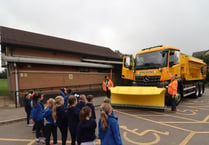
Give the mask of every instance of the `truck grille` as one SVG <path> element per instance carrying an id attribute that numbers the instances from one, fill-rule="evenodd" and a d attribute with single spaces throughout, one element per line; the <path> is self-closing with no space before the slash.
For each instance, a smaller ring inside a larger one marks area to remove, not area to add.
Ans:
<path id="1" fill-rule="evenodd" d="M 160 76 L 135 76 L 135 79 L 137 86 L 159 86 L 160 84 Z"/>

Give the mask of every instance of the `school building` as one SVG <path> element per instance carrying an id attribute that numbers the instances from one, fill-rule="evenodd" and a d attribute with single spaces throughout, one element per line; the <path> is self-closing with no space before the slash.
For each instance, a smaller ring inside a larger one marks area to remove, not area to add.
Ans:
<path id="1" fill-rule="evenodd" d="M 112 76 L 113 81 L 116 85 L 120 83 L 122 58 L 113 52 L 110 48 L 68 40 L 25 31 L 0 26 L 0 43 L 1 51 L 2 67 L 7 68 L 8 72 L 8 79 L 9 89 L 11 93 L 11 97 L 19 104 L 20 91 L 30 90 L 47 90 L 47 88 L 56 88 L 67 87 L 69 88 L 74 87 L 79 91 L 83 89 L 101 89 L 101 84 L 104 79 L 104 75 Z"/>

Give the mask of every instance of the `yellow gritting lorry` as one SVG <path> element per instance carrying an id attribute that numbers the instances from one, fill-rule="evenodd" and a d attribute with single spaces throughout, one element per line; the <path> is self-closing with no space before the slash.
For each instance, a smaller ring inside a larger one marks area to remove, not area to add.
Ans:
<path id="1" fill-rule="evenodd" d="M 199 97 L 203 95 L 205 86 L 204 85 L 204 80 L 206 77 L 207 65 L 201 60 L 185 54 L 180 53 L 180 49 L 175 47 L 169 46 L 163 46 L 161 45 L 144 49 L 143 49 L 137 53 L 135 59 L 131 56 L 124 56 L 123 60 L 122 71 L 122 78 L 128 80 L 132 82 L 132 86 L 118 86 L 111 88 L 111 102 L 113 106 L 143 107 L 148 108 L 158 108 L 165 109 L 169 101 L 167 93 L 167 88 L 170 81 L 172 75 L 176 75 L 178 82 L 178 92 L 176 96 L 176 104 L 179 104 L 183 97 L 191 96 L 192 95 L 195 97 Z"/>

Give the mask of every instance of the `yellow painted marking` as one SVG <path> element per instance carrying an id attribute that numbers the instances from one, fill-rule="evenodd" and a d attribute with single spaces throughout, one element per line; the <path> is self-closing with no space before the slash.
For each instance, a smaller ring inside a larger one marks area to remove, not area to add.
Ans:
<path id="1" fill-rule="evenodd" d="M 164 132 L 156 130 L 149 129 L 144 131 L 140 133 L 139 133 L 135 131 L 137 129 L 131 130 L 126 127 L 127 126 L 122 126 L 121 124 L 120 128 L 124 130 L 132 133 L 138 136 L 143 136 L 151 132 L 152 132 L 164 135 L 169 135 L 169 132 Z"/>
<path id="2" fill-rule="evenodd" d="M 0 141 L 9 141 L 22 142 L 30 142 L 34 140 L 32 139 L 21 139 L 7 138 L 0 138 Z"/>
<path id="3" fill-rule="evenodd" d="M 19 142 L 30 142 L 26 145 L 32 145 L 37 141 L 34 139 L 22 139 L 8 138 L 0 138 L 0 141 L 6 141 Z M 100 139 L 96 139 L 95 142 L 95 144 L 100 145 L 101 144 Z M 59 143 L 62 143 L 62 141 L 60 140 L 56 141 Z M 69 144 L 72 142 L 70 141 L 65 142 Z"/>
<path id="4" fill-rule="evenodd" d="M 140 119 L 144 120 L 158 124 L 173 128 L 188 132 L 189 132 L 189 134 L 180 144 L 180 145 L 184 145 L 188 144 L 190 140 L 191 140 L 194 135 L 199 134 L 209 134 L 209 130 L 207 133 L 207 131 L 203 132 L 194 131 L 187 129 L 175 126 L 168 123 L 187 123 L 199 124 L 203 123 L 201 124 L 208 124 L 209 119 L 209 115 L 205 117 L 202 121 L 198 120 L 191 119 L 178 116 L 173 115 L 167 116 L 170 117 L 174 117 L 183 119 L 193 121 L 191 122 L 182 122 L 184 121 L 178 122 L 173 122 L 175 121 L 171 122 L 167 121 L 167 122 L 162 122 L 161 120 L 161 122 L 145 118 L 144 118 L 141 116 L 137 116 L 126 113 L 119 111 L 116 110 L 114 111 L 124 115 Z M 141 143 L 130 140 L 127 136 L 127 134 L 125 131 L 126 134 L 124 134 L 124 138 L 128 141 L 133 144 L 145 145 L 147 143 Z M 158 137 L 153 133 L 155 136 L 158 141 Z M 150 142 L 150 143 L 154 143 L 157 141 L 152 141 L 154 142 Z M 123 125 L 122 128 L 123 129 L 124 129 Z M 194 111 L 196 111 L 195 109 Z M 167 123 L 169 124 L 167 124 L 165 123 Z"/>
<path id="5" fill-rule="evenodd" d="M 156 139 L 154 141 L 150 142 L 143 143 L 134 141 L 128 138 L 127 136 L 127 132 L 124 132 L 123 136 L 126 141 L 133 144 L 140 145 L 148 145 L 157 144 L 160 140 L 160 138 L 158 134 L 154 133 L 153 133 Z"/>
<path id="6" fill-rule="evenodd" d="M 191 132 L 179 145 L 186 145 L 196 133 L 195 132 Z"/>
<path id="7" fill-rule="evenodd" d="M 207 122 L 209 119 L 209 114 L 207 117 L 204 117 L 206 118 L 201 121 L 203 122 Z"/>
<path id="8" fill-rule="evenodd" d="M 138 129 L 129 130 L 131 129 L 129 129 L 125 126 L 120 126 L 120 128 L 126 131 L 128 131 L 126 132 L 124 132 L 123 136 L 125 140 L 129 142 L 130 143 L 138 145 L 150 145 L 158 143 L 160 140 L 160 136 L 157 134 L 169 135 L 169 132 L 164 132 L 155 130 L 151 130 L 150 128 L 150 130 L 146 130 L 140 133 L 136 132 Z M 143 143 L 134 141 L 128 138 L 127 133 L 128 132 L 130 132 L 131 133 L 138 136 L 143 136 L 149 133 L 151 133 L 155 136 L 155 140 L 154 140 L 150 142 Z"/>
<path id="9" fill-rule="evenodd" d="M 32 145 L 37 141 L 34 140 L 29 143 L 26 145 Z"/>
<path id="10" fill-rule="evenodd" d="M 177 118 L 181 119 L 188 120 L 196 122 L 198 122 L 198 120 L 193 119 L 189 118 L 181 117 L 183 116 L 178 116 L 174 115 L 166 114 L 166 116 L 171 117 Z M 163 115 L 165 114 L 162 113 L 158 113 Z M 177 111 L 178 111 L 178 110 L 177 109 Z"/>
<path id="11" fill-rule="evenodd" d="M 149 119 L 138 116 L 133 116 L 130 114 L 122 112 L 115 110 L 115 112 L 117 112 L 121 114 L 125 114 L 124 115 L 133 117 L 144 120 L 158 124 L 166 126 L 177 129 L 188 132 L 191 132 L 191 130 L 182 128 L 180 127 L 175 126 L 168 124 L 166 124 L 162 122 L 156 121 Z"/>
<path id="12" fill-rule="evenodd" d="M 190 115 L 196 115 L 198 110 L 192 110 L 188 109 L 182 110 L 178 109 L 177 113 L 176 111 L 177 114 Z M 189 112 L 191 113 L 188 113 Z"/>
<path id="13" fill-rule="evenodd" d="M 198 107 L 199 110 L 207 110 L 208 112 L 209 108 L 206 108 L 209 107 L 209 106 L 206 106 L 204 107 Z M 185 106 L 183 107 L 194 108 L 198 108 L 195 106 Z"/>
<path id="14" fill-rule="evenodd" d="M 172 124 L 170 123 L 181 124 L 209 124 L 209 122 L 204 122 L 200 121 L 196 122 L 186 122 L 182 121 L 182 122 L 168 121 L 160 121 L 163 123 L 168 123 Z"/>

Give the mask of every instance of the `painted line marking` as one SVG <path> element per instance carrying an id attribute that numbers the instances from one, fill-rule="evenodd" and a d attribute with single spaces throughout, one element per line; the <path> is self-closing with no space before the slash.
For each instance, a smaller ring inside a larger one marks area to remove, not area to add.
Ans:
<path id="1" fill-rule="evenodd" d="M 36 142 L 35 139 L 23 139 L 9 138 L 0 138 L 0 141 L 17 142 L 30 142 L 26 145 L 32 145 Z M 101 144 L 100 139 L 96 139 L 95 142 L 95 144 L 100 145 Z M 59 143 L 62 143 L 62 141 L 60 140 L 56 141 Z M 72 141 L 67 141 L 68 144 L 72 143 L 70 142 Z"/>
<path id="2" fill-rule="evenodd" d="M 195 132 L 191 132 L 179 145 L 186 145 L 188 142 L 189 144 L 189 142 L 196 133 Z"/>
<path id="3" fill-rule="evenodd" d="M 125 132 L 123 134 L 124 139 L 128 142 L 133 144 L 140 145 L 149 145 L 156 144 L 160 142 L 160 136 L 157 134 L 168 135 L 169 135 L 169 132 L 164 132 L 156 130 L 152 130 L 152 129 L 145 130 L 140 133 L 136 132 L 138 129 L 134 129 L 132 130 L 127 128 L 127 126 L 120 126 L 121 129 L 125 130 Z M 140 137 L 145 135 L 149 133 L 152 133 L 155 137 L 155 139 L 153 141 L 144 143 L 140 142 L 132 141 L 134 140 L 129 139 L 128 134 L 127 132 L 131 133 L 137 136 L 141 136 Z"/>

